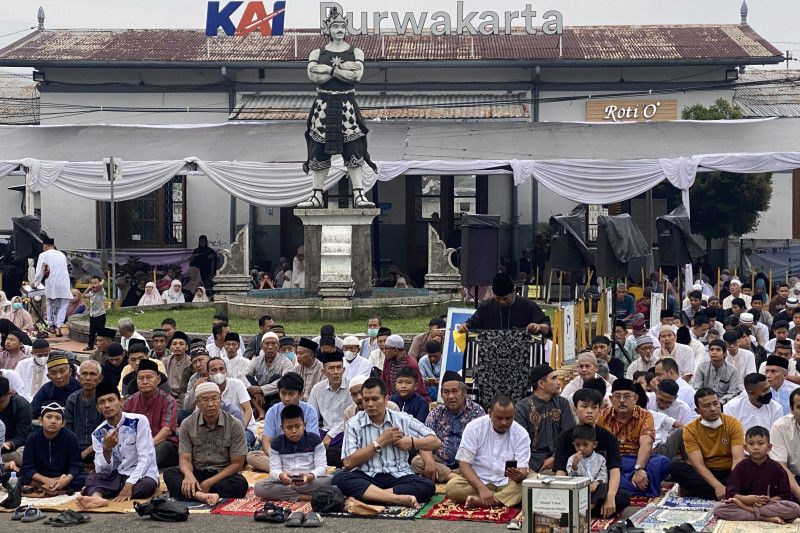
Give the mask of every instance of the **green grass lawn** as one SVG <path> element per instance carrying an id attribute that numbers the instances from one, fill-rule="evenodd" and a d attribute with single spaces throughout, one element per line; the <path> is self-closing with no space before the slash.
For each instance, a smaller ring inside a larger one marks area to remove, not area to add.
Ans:
<path id="1" fill-rule="evenodd" d="M 197 333 L 210 332 L 214 313 L 214 309 L 210 307 L 199 309 L 180 309 L 139 312 L 132 310 L 114 310 L 108 312 L 107 325 L 114 328 L 118 319 L 122 317 L 130 317 L 134 322 L 137 328 L 143 330 L 150 330 L 158 328 L 164 318 L 169 317 L 175 319 L 180 330 Z M 395 332 L 400 333 L 419 333 L 426 330 L 430 316 L 421 317 L 385 320 L 384 324 Z M 327 322 L 315 321 L 282 321 L 278 318 L 277 322 L 284 326 L 287 335 L 317 335 L 322 325 Z M 258 325 L 257 320 L 230 316 L 230 323 L 231 330 L 241 334 L 254 334 L 258 332 Z M 339 321 L 334 324 L 338 335 L 354 333 L 366 334 L 366 320 L 361 320 Z"/>
<path id="2" fill-rule="evenodd" d="M 162 320 L 168 317 L 175 319 L 180 330 L 188 332 L 199 333 L 210 332 L 213 316 L 215 312 L 213 307 L 206 308 L 138 311 L 130 309 L 109 311 L 107 321 L 108 327 L 116 327 L 117 320 L 122 317 L 131 317 L 137 328 L 145 331 L 159 328 Z M 412 318 L 392 318 L 384 320 L 384 325 L 401 334 L 414 334 L 426 331 L 430 316 L 421 316 Z M 284 326 L 287 335 L 317 335 L 321 326 L 328 322 L 316 321 L 282 321 L 279 317 L 276 321 Z M 366 320 L 339 321 L 334 324 L 338 335 L 353 334 L 366 334 Z M 230 326 L 232 331 L 242 334 L 256 334 L 258 330 L 257 320 L 230 316 Z M 543 306 L 543 310 L 553 320 L 553 308 Z"/>

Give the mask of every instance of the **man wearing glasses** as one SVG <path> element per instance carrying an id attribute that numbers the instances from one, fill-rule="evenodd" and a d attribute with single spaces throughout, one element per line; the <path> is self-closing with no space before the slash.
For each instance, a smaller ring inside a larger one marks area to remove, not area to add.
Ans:
<path id="1" fill-rule="evenodd" d="M 613 434 L 619 442 L 620 452 L 622 454 L 620 487 L 633 495 L 656 496 L 660 495 L 660 482 L 667 476 L 670 461 L 662 455 L 651 455 L 654 438 L 654 421 L 651 413 L 638 405 L 639 396 L 631 379 L 617 379 L 612 386 L 611 405 L 601 411 L 598 421 L 598 425 Z M 645 403 L 647 397 L 642 393 Z"/>

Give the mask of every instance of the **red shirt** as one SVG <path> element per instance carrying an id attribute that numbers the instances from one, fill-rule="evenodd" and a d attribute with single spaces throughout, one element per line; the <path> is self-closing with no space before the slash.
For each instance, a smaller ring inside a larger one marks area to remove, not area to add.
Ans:
<path id="1" fill-rule="evenodd" d="M 393 363 L 393 361 L 386 357 L 381 375 L 381 380 L 386 384 L 389 395 L 395 393 L 394 384 L 394 379 L 392 379 L 392 367 L 394 366 L 395 372 L 403 367 L 413 368 L 416 372 L 418 384 L 416 392 L 426 400 L 430 401 L 427 388 L 422 380 L 419 370 L 418 362 L 412 357 L 405 353 L 399 363 Z"/>
<path id="2" fill-rule="evenodd" d="M 177 412 L 175 400 L 171 395 L 157 388 L 151 396 L 145 397 L 141 392 L 137 392 L 130 396 L 125 402 L 123 408 L 124 411 L 145 416 L 149 420 L 152 436 L 155 437 L 157 433 L 166 427 L 170 428 L 173 433 L 166 439 L 178 445 L 177 426 Z"/>

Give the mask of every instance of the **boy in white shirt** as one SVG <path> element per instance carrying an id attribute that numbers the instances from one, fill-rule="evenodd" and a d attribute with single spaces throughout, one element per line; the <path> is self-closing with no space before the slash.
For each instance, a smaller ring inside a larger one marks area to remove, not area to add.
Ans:
<path id="1" fill-rule="evenodd" d="M 576 452 L 566 461 L 569 466 L 568 475 L 572 477 L 588 477 L 591 481 L 590 485 L 592 508 L 593 510 L 604 502 L 608 491 L 608 473 L 605 458 L 595 451 L 597 444 L 595 428 L 587 424 L 579 424 L 572 430 L 573 442 Z"/>

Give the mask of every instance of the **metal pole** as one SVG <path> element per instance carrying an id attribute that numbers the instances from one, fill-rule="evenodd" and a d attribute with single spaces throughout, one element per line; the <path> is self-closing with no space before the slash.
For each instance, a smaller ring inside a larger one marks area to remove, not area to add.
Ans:
<path id="1" fill-rule="evenodd" d="M 116 231 L 115 208 L 114 185 L 115 178 L 114 173 L 114 160 L 112 155 L 109 164 L 110 194 L 110 207 L 111 229 L 111 272 L 112 270 L 110 285 L 109 289 L 110 293 L 110 301 L 111 309 L 114 309 L 116 296 Z"/>

